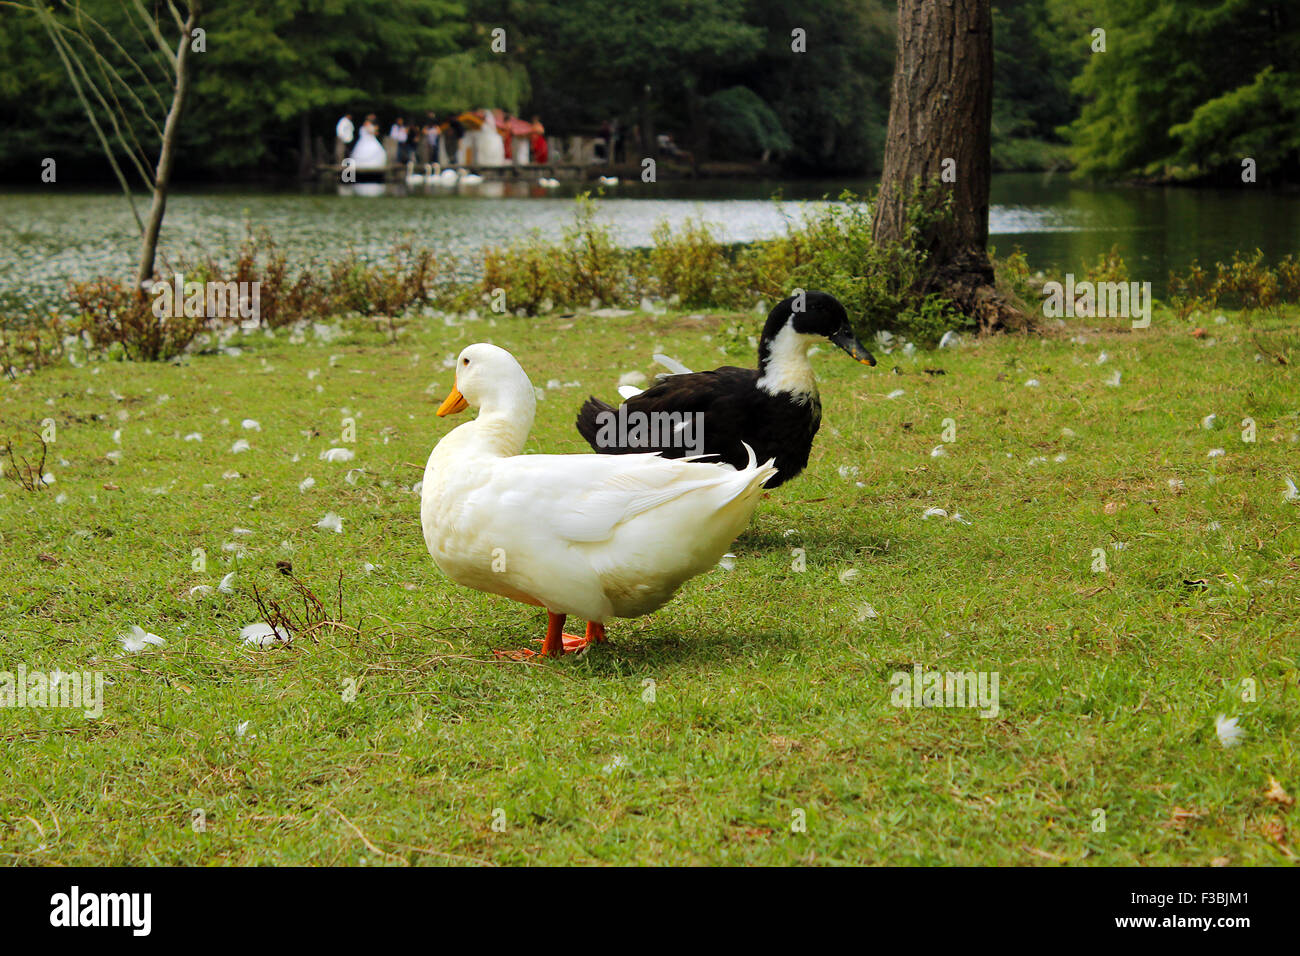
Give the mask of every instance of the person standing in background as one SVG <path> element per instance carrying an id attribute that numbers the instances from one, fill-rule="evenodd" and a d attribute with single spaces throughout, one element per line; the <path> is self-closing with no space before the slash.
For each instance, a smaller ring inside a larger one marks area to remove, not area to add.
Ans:
<path id="1" fill-rule="evenodd" d="M 408 131 L 403 118 L 399 116 L 391 126 L 389 136 L 396 144 L 396 158 L 399 163 L 406 164 L 409 155 L 408 140 Z"/>
<path id="2" fill-rule="evenodd" d="M 349 149 L 355 137 L 355 129 L 350 111 L 340 119 L 336 126 L 335 163 L 342 164 L 344 158 L 348 155 Z"/>
<path id="3" fill-rule="evenodd" d="M 549 157 L 549 150 L 545 135 L 545 130 L 538 115 L 534 115 L 532 122 L 532 129 L 530 135 L 530 148 L 531 162 L 535 164 L 547 164 Z"/>

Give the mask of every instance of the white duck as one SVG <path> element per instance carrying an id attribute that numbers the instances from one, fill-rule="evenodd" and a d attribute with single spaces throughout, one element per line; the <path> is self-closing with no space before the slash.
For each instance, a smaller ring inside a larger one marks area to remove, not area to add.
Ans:
<path id="1" fill-rule="evenodd" d="M 557 655 L 605 639 L 604 622 L 611 617 L 638 617 L 664 606 L 686 580 L 715 566 L 749 522 L 765 482 L 776 472 L 771 461 L 739 470 L 648 454 L 610 455 L 521 455 L 535 417 L 535 393 L 527 374 L 507 351 L 481 342 L 466 347 L 457 358 L 455 386 L 436 413 L 441 417 L 475 406 L 481 410 L 477 419 L 457 427 L 439 441 L 427 461 L 422 488 L 421 517 L 425 542 L 436 564 L 456 583 L 547 609 L 548 626 L 542 654 Z M 588 621 L 585 638 L 562 633 L 568 614 Z"/>

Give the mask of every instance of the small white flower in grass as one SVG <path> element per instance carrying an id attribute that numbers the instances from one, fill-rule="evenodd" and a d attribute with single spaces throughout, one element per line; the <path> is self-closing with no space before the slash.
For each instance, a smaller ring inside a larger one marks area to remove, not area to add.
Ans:
<path id="1" fill-rule="evenodd" d="M 320 370 L 317 368 L 309 369 L 306 376 L 309 381 L 314 379 L 320 374 Z"/>
<path id="2" fill-rule="evenodd" d="M 1025 387 L 1034 387 L 1032 388 L 1040 387 L 1041 383 L 1036 378 L 1031 378 L 1025 382 Z"/>
<path id="3" fill-rule="evenodd" d="M 1117 369 L 1106 383 L 1109 387 L 1119 387 L 1122 382 L 1122 373 Z"/>
<path id="4" fill-rule="evenodd" d="M 316 485 L 314 477 L 309 476 L 300 482 L 298 486 L 300 492 L 305 492 Z"/>
<path id="5" fill-rule="evenodd" d="M 896 389 L 887 394 L 886 399 L 896 399 L 901 397 L 905 394 L 905 390 L 901 389 Z"/>
<path id="6" fill-rule="evenodd" d="M 860 577 L 860 572 L 854 568 L 848 568 L 839 573 L 838 577 L 840 584 L 847 584 L 851 583 Z"/>
<path id="7" fill-rule="evenodd" d="M 264 648 L 278 644 L 288 644 L 291 640 L 291 635 L 284 627 L 274 628 L 265 622 L 259 621 L 241 628 L 240 637 L 243 644 Z"/>
<path id="8" fill-rule="evenodd" d="M 200 442 L 203 440 L 201 432 L 190 432 L 184 436 L 184 441 L 189 442 Z"/>
<path id="9" fill-rule="evenodd" d="M 948 512 L 943 509 L 935 507 L 925 509 L 922 515 L 922 520 L 927 520 L 932 517 L 948 518 Z"/>
<path id="10" fill-rule="evenodd" d="M 930 457 L 934 458 L 946 456 L 947 453 L 945 445 L 939 445 L 932 449 L 930 453 Z"/>
<path id="11" fill-rule="evenodd" d="M 218 588 L 220 592 L 229 594 L 234 592 L 232 583 L 237 573 L 232 571 L 225 575 L 219 583 Z"/>
<path id="12" fill-rule="evenodd" d="M 868 620 L 878 619 L 879 615 L 875 608 L 869 604 L 863 604 L 857 609 L 856 619 L 859 623 Z"/>
<path id="13" fill-rule="evenodd" d="M 1201 427 L 1204 429 L 1209 430 L 1213 429 L 1217 418 L 1217 414 L 1210 414 L 1201 419 Z"/>
<path id="14" fill-rule="evenodd" d="M 250 443 L 245 439 L 240 439 L 232 444 L 230 451 L 236 454 L 246 452 L 251 449 Z"/>
<path id="15" fill-rule="evenodd" d="M 1221 448 L 1214 448 L 1209 451 L 1207 457 L 1211 458 L 1222 457 L 1226 455 L 1225 449 Z"/>
<path id="16" fill-rule="evenodd" d="M 351 449 L 334 447 L 320 453 L 320 459 L 329 462 L 346 462 L 351 460 L 356 456 Z"/>
<path id="17" fill-rule="evenodd" d="M 326 514 L 315 526 L 328 531 L 333 531 L 337 533 L 341 533 L 343 529 L 341 516 L 336 513 L 331 511 Z"/>
<path id="18" fill-rule="evenodd" d="M 1231 747 L 1239 744 L 1245 733 L 1238 723 L 1238 717 L 1229 718 L 1221 714 L 1215 718 L 1215 730 L 1221 745 L 1225 747 Z"/>
<path id="19" fill-rule="evenodd" d="M 1291 501 L 1300 500 L 1300 492 L 1297 488 L 1296 482 L 1290 477 L 1286 477 L 1284 480 L 1285 483 L 1284 500 Z"/>
<path id="20" fill-rule="evenodd" d="M 736 562 L 736 556 L 732 553 L 726 553 L 719 561 L 717 565 L 725 571 L 730 571 L 734 569 Z"/>
<path id="21" fill-rule="evenodd" d="M 117 636 L 127 652 L 136 653 L 151 645 L 156 646 L 163 646 L 166 642 L 157 635 L 146 631 L 138 625 L 132 625 L 129 631 L 123 633 Z"/>
<path id="22" fill-rule="evenodd" d="M 259 421 L 252 419 L 245 419 L 240 423 L 245 430 L 256 431 L 261 431 L 261 427 Z"/>

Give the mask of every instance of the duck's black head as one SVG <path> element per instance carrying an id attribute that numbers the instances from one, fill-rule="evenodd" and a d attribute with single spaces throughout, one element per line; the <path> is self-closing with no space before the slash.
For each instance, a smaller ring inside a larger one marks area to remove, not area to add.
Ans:
<path id="1" fill-rule="evenodd" d="M 771 344 L 786 326 L 799 334 L 823 336 L 859 362 L 871 366 L 876 364 L 875 359 L 855 336 L 845 308 L 832 294 L 809 290 L 787 298 L 776 304 L 769 314 L 760 343 L 760 366 L 765 364 Z"/>

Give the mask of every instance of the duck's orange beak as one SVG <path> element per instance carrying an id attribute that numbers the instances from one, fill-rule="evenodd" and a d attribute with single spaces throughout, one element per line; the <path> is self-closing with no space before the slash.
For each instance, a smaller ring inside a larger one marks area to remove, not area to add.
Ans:
<path id="1" fill-rule="evenodd" d="M 468 403 L 457 387 L 453 386 L 452 390 L 440 406 L 436 413 L 439 417 L 443 417 L 461 412 L 468 408 Z"/>

